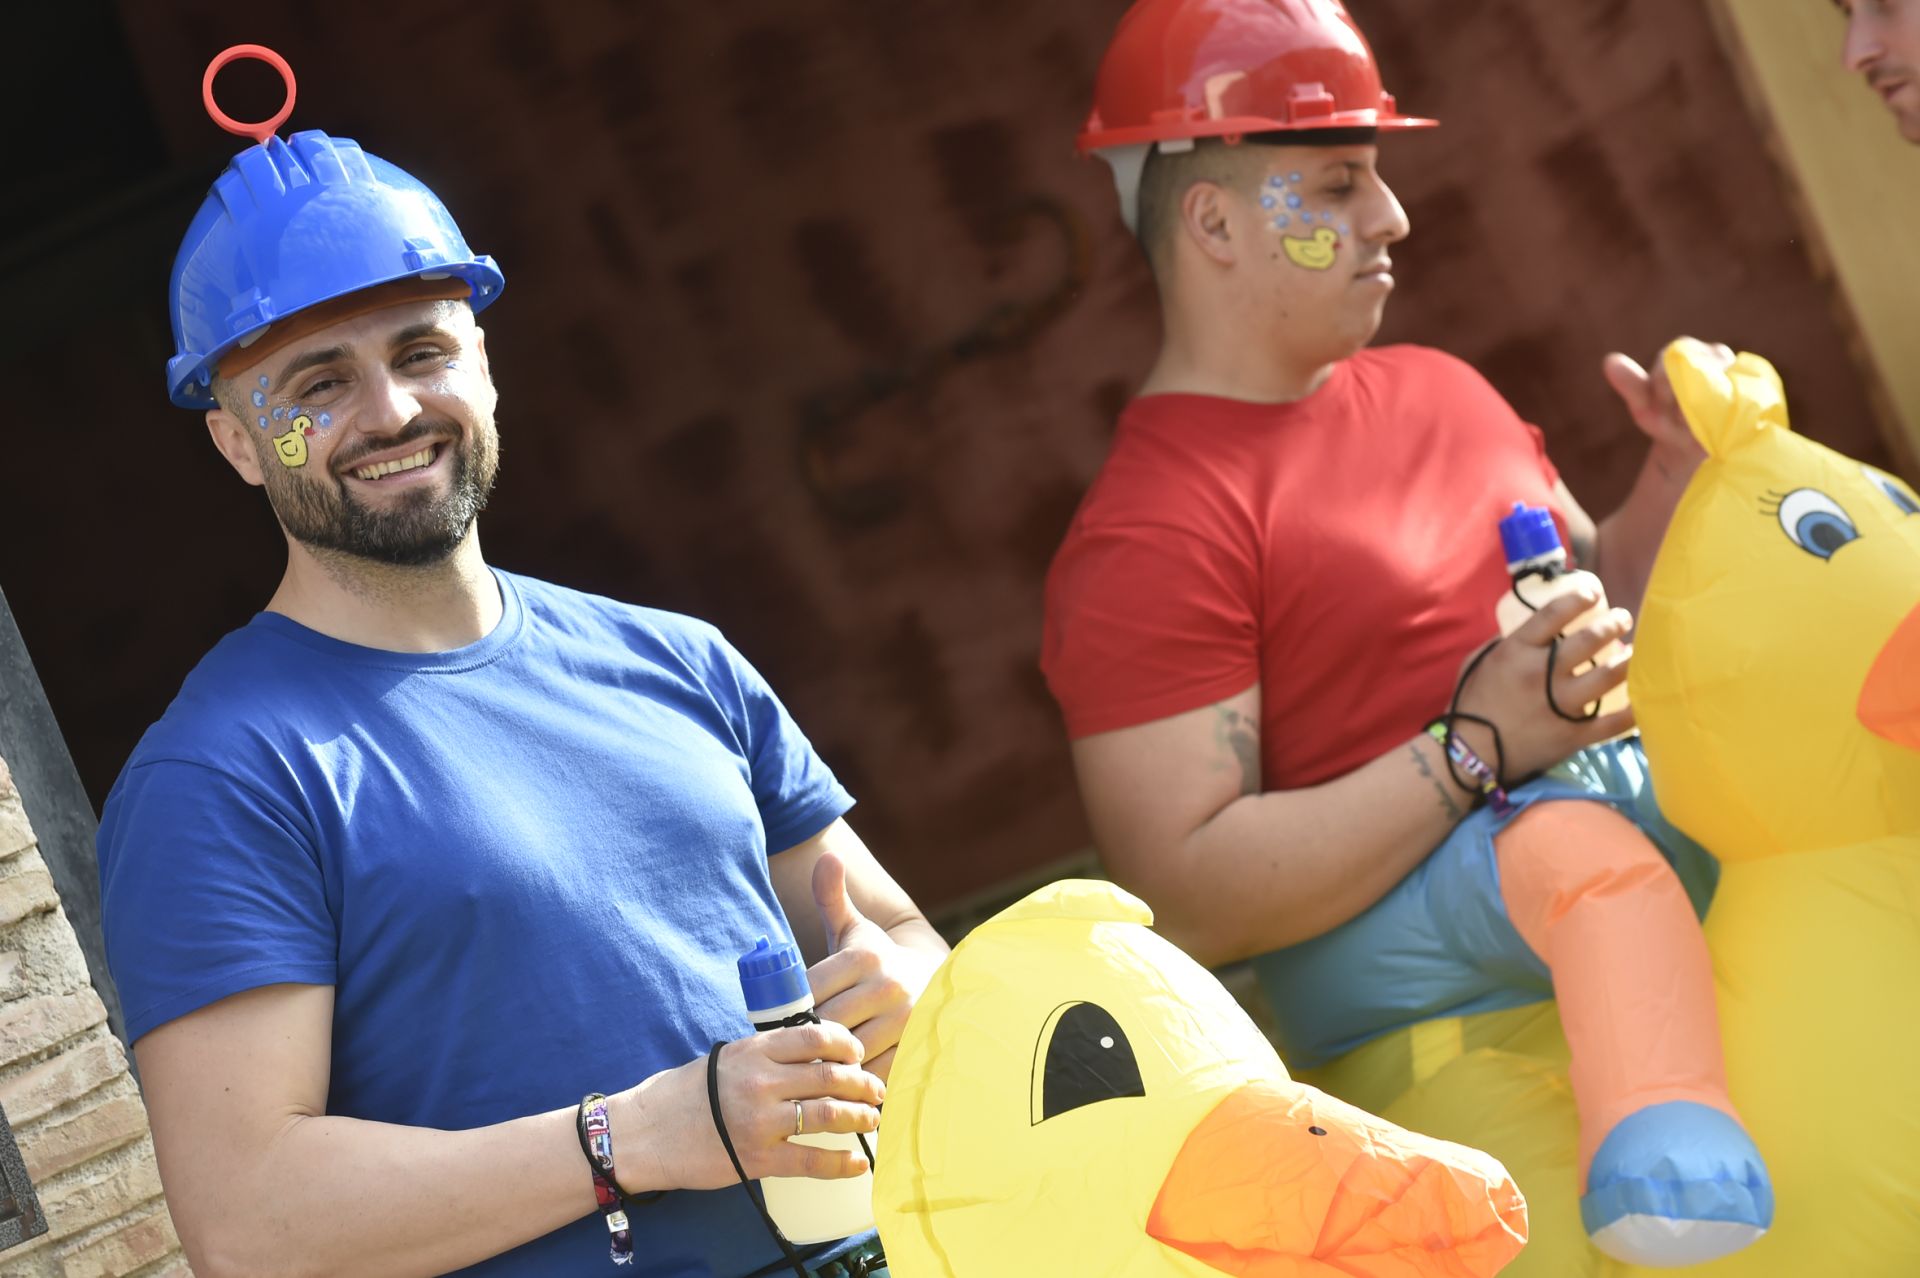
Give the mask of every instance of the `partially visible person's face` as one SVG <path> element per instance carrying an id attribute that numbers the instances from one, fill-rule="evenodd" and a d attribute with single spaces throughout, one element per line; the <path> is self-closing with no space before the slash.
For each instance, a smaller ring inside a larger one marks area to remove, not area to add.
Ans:
<path id="1" fill-rule="evenodd" d="M 276 515 L 290 537 L 312 549 L 392 565 L 415 566 L 441 562 L 463 542 L 492 489 L 499 465 L 494 393 L 481 334 L 464 302 L 410 302 L 350 318 L 296 342 L 236 376 L 224 407 L 208 417 L 237 421 L 250 438 L 259 476 Z"/>
<path id="2" fill-rule="evenodd" d="M 1337 147 L 1258 147 L 1264 161 L 1258 187 L 1249 199 L 1236 192 L 1234 237 L 1252 246 L 1250 282 L 1266 296 L 1257 303 L 1291 351 L 1329 361 L 1345 357 L 1370 342 L 1381 322 L 1386 301 L 1394 286 L 1388 248 L 1409 234 L 1408 218 L 1377 170 L 1378 147 L 1369 144 Z"/>
<path id="3" fill-rule="evenodd" d="M 1920 0 L 1838 0 L 1848 19 L 1843 56 L 1846 67 L 1863 77 L 1888 106 L 1904 139 L 1920 144 Z"/>

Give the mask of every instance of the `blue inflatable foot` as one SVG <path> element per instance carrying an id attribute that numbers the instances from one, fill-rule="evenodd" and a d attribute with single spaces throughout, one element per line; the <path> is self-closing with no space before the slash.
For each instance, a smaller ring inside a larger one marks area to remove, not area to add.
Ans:
<path id="1" fill-rule="evenodd" d="M 1736 1252 L 1759 1238 L 1773 1222 L 1773 1193 L 1770 1178 L 1757 1148 L 1738 1122 L 1719 1110 L 1695 1102 L 1679 1101 L 1651 1105 L 1624 1118 L 1605 1138 L 1594 1156 L 1581 1206 L 1583 1222 L 1594 1244 L 1609 1256 L 1637 1265 L 1670 1266 L 1702 1263 Z"/>

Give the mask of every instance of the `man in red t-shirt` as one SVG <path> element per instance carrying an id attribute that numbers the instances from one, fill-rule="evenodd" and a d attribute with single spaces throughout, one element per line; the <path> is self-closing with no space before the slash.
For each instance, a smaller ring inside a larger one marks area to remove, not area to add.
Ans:
<path id="1" fill-rule="evenodd" d="M 1104 62 L 1083 146 L 1107 160 L 1161 291 L 1164 343 L 1049 571 L 1043 669 L 1064 713 L 1094 838 L 1112 874 L 1152 904 L 1160 928 L 1207 964 L 1254 958 L 1291 1061 L 1312 1065 L 1411 1022 L 1558 997 L 1572 1047 L 1582 1132 L 1579 1161 L 1589 1233 L 1649 1208 L 1602 1198 L 1601 1175 L 1642 1185 L 1652 1173 L 1595 1150 L 1624 1118 L 1666 1101 L 1690 1104 L 1682 1139 L 1724 1150 L 1720 1173 L 1760 1166 L 1725 1097 L 1709 964 L 1688 893 L 1668 860 L 1701 857 L 1652 810 L 1636 740 L 1590 751 L 1632 729 L 1631 712 L 1566 718 L 1626 679 L 1626 663 L 1582 669 L 1631 628 L 1621 607 L 1576 626 L 1595 598 L 1564 595 L 1484 654 L 1454 698 L 1464 663 L 1495 633 L 1494 606 L 1511 584 L 1496 527 L 1515 502 L 1548 507 L 1575 558 L 1604 577 L 1615 604 L 1637 604 L 1668 518 L 1701 455 L 1661 378 L 1614 354 L 1603 370 L 1652 447 L 1628 499 L 1596 527 L 1559 478 L 1536 431 L 1464 362 L 1423 347 L 1368 348 L 1394 284 L 1389 251 L 1410 225 L 1377 169 L 1377 132 L 1431 125 L 1398 112 L 1357 29 L 1335 0 L 1142 0 L 1124 17 Z M 1562 963 L 1573 900 L 1576 929 L 1616 948 Z M 1619 1025 L 1619 992 L 1651 989 L 1656 1014 Z M 1541 774 L 1575 755 L 1563 773 L 1501 793 L 1498 784 Z M 1618 927 L 1605 902 L 1632 898 L 1639 913 Z M 1622 812 L 1663 838 L 1663 853 Z M 1689 1027 L 1662 1039 L 1656 1019 Z"/>

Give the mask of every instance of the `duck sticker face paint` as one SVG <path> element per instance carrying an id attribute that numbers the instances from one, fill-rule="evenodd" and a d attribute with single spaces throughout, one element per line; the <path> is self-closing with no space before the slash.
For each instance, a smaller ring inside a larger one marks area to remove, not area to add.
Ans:
<path id="1" fill-rule="evenodd" d="M 1300 268 L 1315 271 L 1332 269 L 1344 237 L 1351 232 L 1346 222 L 1340 222 L 1336 232 L 1334 212 L 1307 208 L 1305 198 L 1297 189 L 1302 183 L 1302 174 L 1297 172 L 1270 176 L 1260 198 L 1260 207 L 1268 214 L 1270 227 L 1282 234 L 1282 246 L 1289 261 Z"/>
<path id="2" fill-rule="evenodd" d="M 1296 265 L 1309 270 L 1324 271 L 1332 267 L 1340 240 L 1339 236 L 1330 228 L 1322 226 L 1315 229 L 1310 238 L 1290 236 L 1283 238 L 1282 245 L 1289 259 Z"/>
<path id="3" fill-rule="evenodd" d="M 303 467 L 308 459 L 308 437 L 314 433 L 313 421 L 307 415 L 302 414 L 292 418 L 289 431 L 272 439 L 277 453 L 283 465 L 290 469 Z"/>

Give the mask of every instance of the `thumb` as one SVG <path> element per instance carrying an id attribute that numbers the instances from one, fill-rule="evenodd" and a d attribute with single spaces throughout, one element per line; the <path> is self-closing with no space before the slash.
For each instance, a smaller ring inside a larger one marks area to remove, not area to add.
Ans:
<path id="1" fill-rule="evenodd" d="M 1653 388 L 1648 373 L 1636 360 L 1622 353 L 1615 352 L 1608 355 L 1603 362 L 1602 370 L 1605 380 L 1637 419 L 1654 407 Z"/>
<path id="2" fill-rule="evenodd" d="M 848 894 L 845 864 L 835 852 L 829 850 L 822 852 L 816 864 L 812 878 L 812 890 L 826 930 L 829 951 L 834 952 L 841 948 L 850 932 L 864 920 Z"/>

